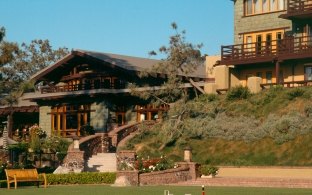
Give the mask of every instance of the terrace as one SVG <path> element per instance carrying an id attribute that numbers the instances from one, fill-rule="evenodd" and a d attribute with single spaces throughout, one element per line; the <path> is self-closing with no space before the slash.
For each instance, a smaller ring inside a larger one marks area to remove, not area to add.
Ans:
<path id="1" fill-rule="evenodd" d="M 221 47 L 221 64 L 230 65 L 253 64 L 257 63 L 272 62 L 277 60 L 281 61 L 285 60 L 307 58 L 312 58 L 312 36 L 304 36 L 298 37 L 288 36 L 281 40 L 277 40 L 258 42 L 241 44 L 224 46 Z"/>
<path id="2" fill-rule="evenodd" d="M 287 12 L 284 14 L 280 15 L 281 18 L 290 19 L 304 19 L 311 18 L 312 16 L 312 0 L 288 0 L 287 3 Z"/>

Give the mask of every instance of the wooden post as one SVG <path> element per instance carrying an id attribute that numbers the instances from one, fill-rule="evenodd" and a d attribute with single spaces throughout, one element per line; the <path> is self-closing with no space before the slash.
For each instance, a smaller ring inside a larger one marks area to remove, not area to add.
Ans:
<path id="1" fill-rule="evenodd" d="M 278 85 L 280 82 L 279 76 L 280 68 L 280 64 L 278 60 L 277 60 L 275 65 L 276 79 L 276 84 Z"/>
<path id="2" fill-rule="evenodd" d="M 204 185 L 202 185 L 202 195 L 205 195 Z"/>

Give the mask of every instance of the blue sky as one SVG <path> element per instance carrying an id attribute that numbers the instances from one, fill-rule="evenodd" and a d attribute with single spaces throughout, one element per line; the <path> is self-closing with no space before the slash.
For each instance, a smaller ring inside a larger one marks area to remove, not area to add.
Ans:
<path id="1" fill-rule="evenodd" d="M 214 55 L 220 53 L 220 45 L 233 44 L 233 2 L 226 0 L 1 0 L 1 7 L 0 26 L 6 27 L 6 40 L 20 43 L 24 42 L 28 43 L 34 39 L 49 39 L 52 46 L 55 48 L 64 46 L 70 49 L 74 48 L 142 57 L 148 57 L 148 52 L 152 50 L 156 50 L 163 45 L 168 45 L 168 37 L 175 32 L 171 31 L 170 23 L 176 22 L 180 30 L 186 30 L 186 40 L 193 43 L 203 43 L 202 54 Z"/>

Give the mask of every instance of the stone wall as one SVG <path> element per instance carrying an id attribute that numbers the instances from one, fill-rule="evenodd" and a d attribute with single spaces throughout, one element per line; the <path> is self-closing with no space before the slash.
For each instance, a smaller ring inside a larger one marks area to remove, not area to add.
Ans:
<path id="1" fill-rule="evenodd" d="M 47 132 L 48 136 L 52 135 L 51 134 L 51 129 L 52 131 L 51 124 L 51 115 L 47 113 L 50 113 L 51 111 L 51 107 L 49 106 L 40 106 L 39 109 L 39 125 L 43 130 Z"/>
<path id="2" fill-rule="evenodd" d="M 270 29 L 275 29 L 279 28 L 290 27 L 289 29 L 286 29 L 286 31 L 291 31 L 292 24 L 290 20 L 279 18 L 279 14 L 280 15 L 286 12 L 285 11 L 281 12 L 275 12 L 271 13 L 261 14 L 250 16 L 244 16 L 244 0 L 236 0 L 234 7 L 234 44 L 242 44 L 243 42 L 243 37 L 242 35 L 240 39 L 238 34 L 243 33 L 257 31 L 264 31 Z"/>
<path id="3" fill-rule="evenodd" d="M 137 171 L 118 171 L 116 175 L 116 178 L 118 178 L 122 176 L 125 176 L 132 186 L 138 186 L 139 184 L 139 172 Z"/>
<path id="4" fill-rule="evenodd" d="M 192 178 L 188 167 L 181 167 L 174 169 L 170 169 L 162 171 L 158 171 L 149 173 L 144 173 L 139 175 L 140 186 L 141 185 L 157 185 L 168 184 L 177 183 L 181 181 L 185 181 L 193 179 Z"/>

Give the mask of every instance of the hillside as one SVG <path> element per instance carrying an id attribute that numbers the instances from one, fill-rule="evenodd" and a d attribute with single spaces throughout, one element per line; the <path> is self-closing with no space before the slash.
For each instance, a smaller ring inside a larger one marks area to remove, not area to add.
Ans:
<path id="1" fill-rule="evenodd" d="M 312 117 L 312 87 L 286 89 L 279 87 L 275 87 L 264 91 L 258 94 L 248 94 L 245 88 L 235 88 L 224 95 L 217 96 L 211 94 L 207 95 L 203 95 L 186 103 L 177 103 L 169 112 L 166 120 L 150 129 L 142 127 L 140 133 L 128 142 L 124 149 L 135 149 L 139 155 L 144 157 L 165 155 L 174 160 L 181 160 L 183 151 L 186 146 L 191 146 L 193 150 L 193 159 L 198 162 L 219 165 L 276 165 L 299 166 L 312 166 L 312 125 L 311 121 Z"/>

